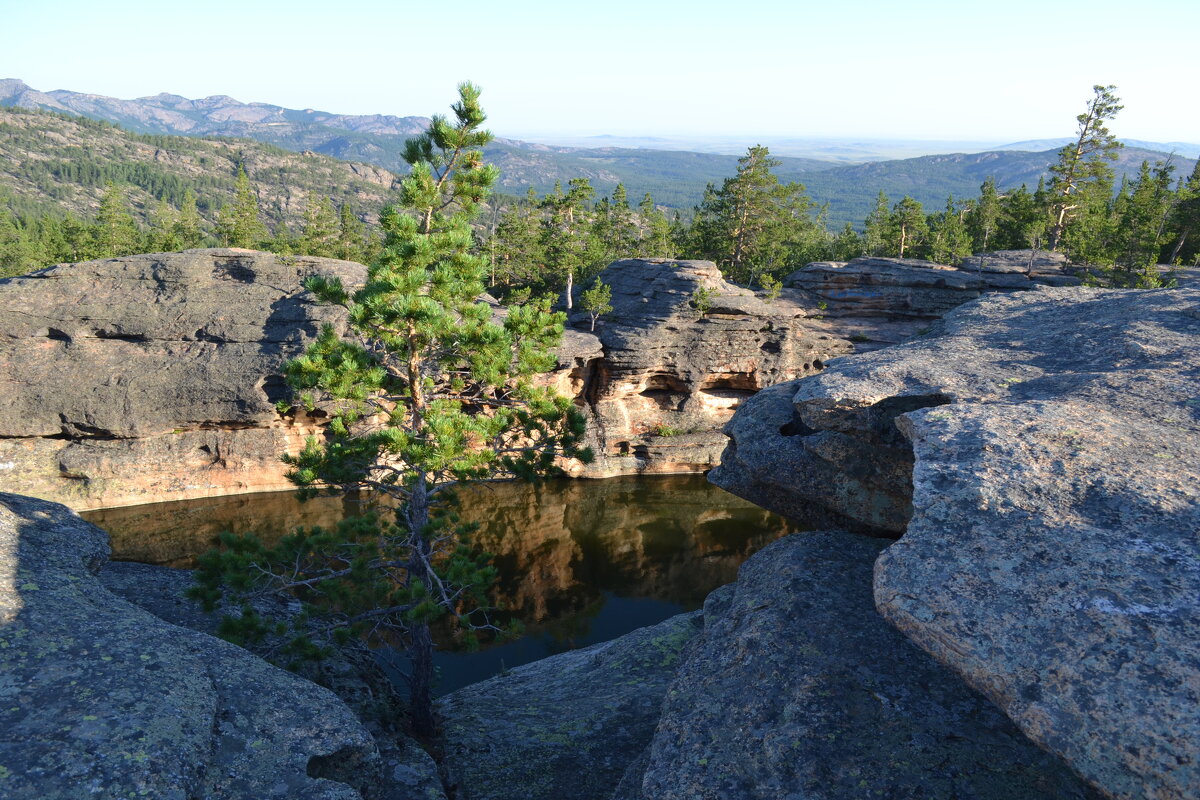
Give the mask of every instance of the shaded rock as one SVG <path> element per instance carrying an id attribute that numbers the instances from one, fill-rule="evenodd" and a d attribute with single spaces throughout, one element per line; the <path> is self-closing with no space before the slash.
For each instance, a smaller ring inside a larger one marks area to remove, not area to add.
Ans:
<path id="1" fill-rule="evenodd" d="M 597 461 L 586 473 L 591 476 L 660 472 L 704 471 L 717 464 L 724 442 L 718 431 L 743 401 L 768 385 L 820 371 L 828 358 L 853 351 L 852 344 L 819 328 L 810 329 L 802 322 L 806 312 L 788 303 L 766 303 L 752 292 L 725 282 L 713 262 L 657 259 L 631 259 L 613 262 L 599 276 L 611 289 L 613 311 L 601 318 L 596 328 L 605 356 L 597 361 L 582 395 L 592 413 Z M 709 291 L 711 308 L 702 315 L 692 302 L 695 292 Z M 586 325 L 586 315 L 576 311 L 573 322 Z"/>
<path id="2" fill-rule="evenodd" d="M 646 748 L 657 723 L 664 693 L 678 665 L 681 654 L 698 629 L 699 612 L 682 615 L 605 643 L 547 658 L 450 694 L 439 701 L 437 710 L 444 722 L 444 768 L 457 800 L 608 799 L 632 761 Z"/>
<path id="3" fill-rule="evenodd" d="M 1186 798 L 1200 793 L 1200 540 L 1200 408 L 1195 401 L 1200 365 L 1200 291 L 1189 289 L 1146 291 L 1048 289 L 984 298 L 950 313 L 931 336 L 894 348 L 836 362 L 823 373 L 793 384 L 794 428 L 806 440 L 837 433 L 866 443 L 905 436 L 913 450 L 912 516 L 903 538 L 880 557 L 875 574 L 876 599 L 882 615 L 999 705 L 1033 739 L 1113 797 Z M 857 484 L 857 467 L 850 462 L 845 480 L 836 476 L 836 461 L 797 466 L 796 492 L 815 504 L 823 502 L 806 470 L 819 468 L 835 499 Z M 734 440 L 724 481 L 730 488 L 755 484 L 751 454 L 771 452 L 771 440 Z M 743 425 L 736 420 L 729 430 L 770 436 L 770 424 Z M 784 494 L 787 487 L 779 480 L 762 493 Z M 807 444 L 786 443 L 781 433 L 773 441 L 794 450 Z"/>
<path id="4" fill-rule="evenodd" d="M 873 435 L 867 425 L 849 433 L 838 430 L 815 430 L 806 426 L 796 413 L 794 398 L 799 382 L 789 382 L 766 389 L 747 401 L 725 428 L 728 441 L 721 464 L 709 473 L 709 480 L 717 486 L 801 524 L 831 525 L 887 535 L 903 531 L 911 514 L 911 448 L 894 436 Z"/>
<path id="5" fill-rule="evenodd" d="M 109 557 L 105 534 L 60 505 L 10 494 L 0 494 L 0 692 L 6 700 L 0 707 L 0 760 L 5 798 L 39 800 L 56 798 L 148 796 L 166 798 L 360 798 L 355 775 L 379 759 L 370 736 L 341 702 L 328 691 L 271 666 L 229 643 L 166 623 L 106 591 L 94 575 Z"/>
<path id="6" fill-rule="evenodd" d="M 445 800 L 436 763 L 420 746 L 403 734 L 399 727 L 404 718 L 404 710 L 386 673 L 364 646 L 350 644 L 340 648 L 333 656 L 316 662 L 306 662 L 297 668 L 298 675 L 331 690 L 351 709 L 373 737 L 379 757 L 356 766 L 358 773 L 356 785 L 371 800 Z M 195 583 L 192 571 L 131 562 L 108 562 L 98 575 L 103 586 L 114 594 L 172 624 L 216 637 L 222 611 L 205 612 L 198 603 L 186 597 L 186 591 Z M 254 603 L 260 614 L 280 617 L 296 612 L 277 599 L 261 598 Z"/>
<path id="7" fill-rule="evenodd" d="M 640 792 L 630 792 L 630 776 L 622 782 L 620 796 L 659 800 L 713 798 L 993 798 L 1089 798 L 1097 795 L 1055 758 L 1035 748 L 1005 716 L 883 621 L 875 612 L 870 590 L 872 563 L 886 542 L 835 531 L 790 536 L 770 545 L 743 565 L 736 583 L 713 594 L 704 610 L 704 630 L 688 651 L 664 702 L 662 718 L 648 752 Z"/>

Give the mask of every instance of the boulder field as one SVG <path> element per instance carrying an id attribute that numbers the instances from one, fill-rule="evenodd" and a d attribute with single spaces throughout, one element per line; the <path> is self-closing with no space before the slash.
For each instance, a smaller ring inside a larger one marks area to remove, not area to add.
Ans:
<path id="1" fill-rule="evenodd" d="M 746 402 L 726 429 L 731 441 L 711 481 L 768 508 L 799 517 L 812 505 L 845 515 L 855 527 L 900 538 L 874 562 L 874 597 L 879 613 L 923 649 L 997 704 L 1025 733 L 1111 797 L 1173 800 L 1200 796 L 1200 405 L 1200 289 L 1125 291 L 1063 288 L 988 297 L 951 312 L 925 336 L 897 347 L 833 362 L 822 374 L 762 392 Z"/>
<path id="2" fill-rule="evenodd" d="M 57 265 L 30 275 L 0 281 L 0 430 L 0 489 L 51 499 L 84 509 L 290 488 L 278 456 L 300 449 L 305 437 L 321 431 L 323 417 L 280 413 L 275 404 L 289 395 L 281 375 L 283 362 L 299 354 L 324 322 L 345 328 L 341 310 L 316 304 L 300 285 L 311 274 L 339 275 L 349 286 L 362 282 L 366 268 L 350 262 L 231 249 L 207 249 Z M 875 259 L 809 265 L 790 276 L 778 299 L 727 284 L 711 262 L 643 259 L 616 261 L 600 277 L 613 288 L 612 309 L 591 332 L 587 316 L 576 311 L 559 351 L 558 368 L 547 378 L 589 414 L 596 462 L 572 470 L 581 477 L 705 471 L 718 463 L 725 441 L 720 431 L 742 402 L 768 386 L 819 372 L 830 358 L 903 340 L 948 310 L 987 291 L 1010 291 L 1073 280 L 1056 260 L 1039 256 L 1032 270 L 1021 254 L 998 254 L 984 265 L 961 269 L 911 260 Z M 698 308 L 698 292 L 710 298 Z"/>

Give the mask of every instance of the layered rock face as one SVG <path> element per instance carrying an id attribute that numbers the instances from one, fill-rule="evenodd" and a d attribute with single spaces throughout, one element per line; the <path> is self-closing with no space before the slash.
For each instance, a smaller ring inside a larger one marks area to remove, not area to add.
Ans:
<path id="1" fill-rule="evenodd" d="M 831 321 L 839 332 L 857 343 L 859 353 L 907 340 L 953 308 L 988 293 L 1027 290 L 1039 285 L 1068 286 L 1080 284 L 1062 254 L 1043 251 L 1020 250 L 985 253 L 967 258 L 959 268 L 915 259 L 863 257 L 847 262 L 814 262 L 784 278 L 784 298 L 811 309 L 816 306 L 820 315 Z"/>
<path id="2" fill-rule="evenodd" d="M 0 693 L 6 698 L 0 713 L 0 763 L 4 797 L 14 800 L 47 800 L 95 797 L 356 799 L 378 754 L 370 735 L 333 693 L 269 665 L 230 643 L 168 624 L 108 592 L 94 574 L 108 558 L 106 535 L 61 505 L 0 493 Z"/>
<path id="3" fill-rule="evenodd" d="M 587 474 L 594 476 L 637 473 L 703 471 L 718 463 L 724 439 L 718 432 L 740 403 L 769 385 L 820 371 L 828 358 L 853 351 L 853 345 L 820 327 L 813 329 L 804 324 L 805 311 L 789 303 L 766 303 L 750 291 L 726 283 L 712 262 L 635 259 L 614 262 L 599 277 L 612 288 L 612 309 L 595 328 L 605 353 L 590 376 L 583 398 L 593 415 L 597 460 Z M 696 306 L 698 292 L 709 293 L 703 309 Z M 574 321 L 581 325 L 584 316 L 576 315 Z"/>
<path id="4" fill-rule="evenodd" d="M 1195 398 L 1200 364 L 1200 290 L 1133 291 L 1048 289 L 983 299 L 950 313 L 931 335 L 898 347 L 837 362 L 822 374 L 758 396 L 745 405 L 728 429 L 732 438 L 725 462 L 712 480 L 765 505 L 789 492 L 782 468 L 793 470 L 791 505 L 816 502 L 846 512 L 868 483 L 892 513 L 863 512 L 858 520 L 904 535 L 878 558 L 874 578 L 876 604 L 890 622 L 998 704 L 1028 735 L 1112 797 L 1190 798 L 1200 792 L 1200 539 L 1200 411 Z M 860 457 L 869 450 L 881 454 L 865 468 Z"/>
<path id="5" fill-rule="evenodd" d="M 13 400 L 0 409 L 0 478 L 5 488 L 90 508 L 288 488 L 278 456 L 298 449 L 306 436 L 319 431 L 322 419 L 281 417 L 273 405 L 287 394 L 280 372 L 284 361 L 299 354 L 323 323 L 345 326 L 339 310 L 316 304 L 300 285 L 311 274 L 333 274 L 351 285 L 362 282 L 366 268 L 349 262 L 223 249 L 139 256 L 60 266 L 0 283 L 0 392 Z M 642 472 L 703 471 L 715 463 L 724 441 L 718 431 L 740 401 L 768 384 L 818 371 L 826 358 L 853 348 L 827 332 L 807 333 L 795 322 L 804 312 L 766 305 L 750 292 L 725 284 L 709 262 L 623 261 L 612 265 L 603 276 L 614 288 L 614 312 L 599 325 L 599 336 L 569 328 L 558 352 L 559 366 L 547 379 L 592 415 L 598 463 L 574 472 L 593 477 Z M 703 314 L 691 306 L 692 293 L 701 286 L 712 292 L 712 308 Z"/>
<path id="6" fill-rule="evenodd" d="M 0 394 L 8 401 L 0 406 L 0 481 L 6 489 L 63 501 L 79 509 L 287 487 L 279 454 L 299 448 L 318 421 L 280 418 L 273 404 L 285 396 L 280 364 L 298 354 L 323 323 L 341 324 L 339 310 L 314 304 L 300 285 L 310 274 L 335 274 L 350 284 L 363 281 L 364 267 L 349 262 L 303 257 L 290 258 L 232 248 L 140 256 L 59 266 L 0 283 Z"/>

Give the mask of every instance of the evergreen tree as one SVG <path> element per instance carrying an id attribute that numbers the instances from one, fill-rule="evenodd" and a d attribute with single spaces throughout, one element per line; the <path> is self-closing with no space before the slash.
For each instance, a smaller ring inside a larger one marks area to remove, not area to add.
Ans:
<path id="1" fill-rule="evenodd" d="M 367 248 L 364 225 L 354 213 L 350 203 L 346 202 L 340 208 L 338 218 L 338 228 L 337 237 L 334 249 L 334 257 L 344 260 L 365 263 Z"/>
<path id="2" fill-rule="evenodd" d="M 181 249 L 189 249 L 201 247 L 204 243 L 205 237 L 203 223 L 197 207 L 197 198 L 194 192 L 190 189 L 185 192 L 176 221 L 175 237 Z"/>
<path id="3" fill-rule="evenodd" d="M 329 197 L 315 192 L 309 192 L 306 202 L 302 232 L 298 244 L 299 253 L 313 256 L 334 257 L 338 248 L 338 220 Z"/>
<path id="4" fill-rule="evenodd" d="M 573 287 L 576 280 L 586 278 L 585 270 L 593 260 L 590 256 L 596 255 L 590 235 L 590 222 L 587 217 L 588 204 L 594 196 L 594 190 L 587 178 L 574 178 L 569 181 L 569 189 L 564 195 L 561 185 L 556 183 L 555 192 L 544 199 L 543 206 L 550 212 L 543 223 L 542 248 L 545 259 L 545 268 L 549 271 L 551 280 L 565 290 L 565 301 L 568 309 L 573 308 Z"/>
<path id="5" fill-rule="evenodd" d="M 1095 85 L 1093 89 L 1094 95 L 1087 105 L 1085 112 L 1077 116 L 1078 127 L 1076 140 L 1060 150 L 1057 163 L 1050 167 L 1052 177 L 1049 188 L 1052 197 L 1051 222 L 1048 232 L 1048 245 L 1051 250 L 1057 250 L 1071 222 L 1078 217 L 1081 209 L 1090 206 L 1094 211 L 1097 200 L 1094 196 L 1097 183 L 1108 180 L 1111 188 L 1112 170 L 1108 162 L 1117 160 L 1117 151 L 1122 145 L 1108 130 L 1105 123 L 1112 119 L 1123 108 L 1114 94 L 1115 86 Z"/>
<path id="6" fill-rule="evenodd" d="M 140 235 L 136 222 L 127 204 L 124 191 L 121 187 L 111 183 L 107 185 L 98 212 L 95 227 L 95 257 L 105 258 L 132 254 L 139 251 Z"/>
<path id="7" fill-rule="evenodd" d="M 865 244 L 863 239 L 856 231 L 851 223 L 846 223 L 844 228 L 834 241 L 832 247 L 832 258 L 837 261 L 848 261 L 865 254 Z"/>
<path id="8" fill-rule="evenodd" d="M 246 248 L 254 248 L 260 246 L 268 236 L 266 228 L 260 217 L 258 200 L 244 167 L 239 167 L 235 185 L 234 201 L 222 207 L 219 213 L 216 232 L 218 238 L 223 246 Z"/>
<path id="9" fill-rule="evenodd" d="M 179 221 L 177 212 L 164 201 L 160 200 L 150 214 L 150 224 L 146 239 L 149 250 L 156 252 L 172 252 L 183 249 L 178 234 Z"/>
<path id="10" fill-rule="evenodd" d="M 907 251 L 919 248 L 925 241 L 929 233 L 925 215 L 922 205 L 912 197 L 906 195 L 892 209 L 885 234 L 885 248 L 889 254 L 904 258 Z"/>
<path id="11" fill-rule="evenodd" d="M 571 401 L 535 384 L 534 375 L 552 368 L 565 316 L 549 312 L 548 300 L 511 307 L 501 323 L 480 299 L 488 262 L 474 253 L 471 223 L 499 172 L 483 161 L 481 148 L 490 141 L 475 86 L 462 83 L 453 121 L 435 115 L 426 134 L 409 141 L 404 156 L 413 167 L 402 183 L 400 203 L 388 209 L 382 221 L 387 237 L 382 256 L 369 268 L 366 285 L 351 296 L 336 278 L 313 278 L 305 285 L 322 300 L 347 307 L 355 338 L 344 341 L 327 325 L 302 357 L 286 366 L 288 377 L 305 407 L 332 400 L 328 440 L 309 439 L 302 454 L 288 460 L 291 478 L 310 496 L 320 485 L 336 492 L 364 490 L 385 496 L 395 505 L 391 520 L 372 515 L 356 518 L 331 531 L 300 531 L 270 550 L 252 540 L 227 537 L 231 549 L 204 558 L 195 595 L 215 601 L 223 577 L 237 577 L 243 589 L 295 592 L 341 633 L 339 641 L 356 635 L 405 649 L 409 656 L 410 714 L 417 735 L 433 735 L 433 623 L 455 624 L 469 632 L 496 627 L 487 618 L 487 590 L 496 572 L 464 544 L 468 532 L 454 513 L 454 484 L 496 477 L 535 477 L 556 470 L 556 458 L 589 454 L 578 449 L 584 423 Z M 249 636 L 268 627 L 248 611 L 231 628 Z"/>
<path id="12" fill-rule="evenodd" d="M 970 207 L 966 219 L 966 223 L 974 252 L 986 252 L 999 224 L 1001 215 L 1001 204 L 994 177 L 989 176 L 981 186 L 979 199 Z"/>
<path id="13" fill-rule="evenodd" d="M 591 324 L 590 330 L 594 331 L 596 322 L 599 317 L 614 310 L 611 304 L 612 293 L 610 286 L 602 282 L 597 278 L 590 289 L 583 292 L 580 302 L 580 307 L 589 315 Z"/>
<path id="14" fill-rule="evenodd" d="M 780 276 L 809 255 L 815 242 L 822 240 L 823 230 L 810 214 L 814 205 L 800 183 L 781 184 L 772 170 L 781 163 L 770 157 L 768 147 L 754 146 L 739 160 L 737 174 L 725 180 L 719 190 L 709 186 L 702 202 L 696 211 L 693 244 L 700 254 L 716 261 L 731 280 L 748 284 L 758 282 L 761 275 Z"/>
<path id="15" fill-rule="evenodd" d="M 500 215 L 491 247 L 495 261 L 495 274 L 492 284 L 506 287 L 543 287 L 546 257 L 543 250 L 541 204 L 535 191 L 530 188 L 524 201 L 509 205 Z"/>
<path id="16" fill-rule="evenodd" d="M 956 265 L 972 253 L 971 238 L 961 212 L 956 206 L 952 196 L 947 198 L 945 211 L 930 216 L 928 223 L 928 242 L 926 250 L 927 257 L 934 263 Z"/>
<path id="17" fill-rule="evenodd" d="M 649 258 L 673 258 L 676 254 L 671 224 L 664 212 L 656 206 L 650 193 L 646 193 L 639 206 L 639 211 L 641 226 L 635 252 L 638 257 Z"/>
<path id="18" fill-rule="evenodd" d="M 1197 237 L 1200 232 L 1200 160 L 1198 160 L 1190 176 L 1177 190 L 1171 214 L 1171 228 L 1173 232 L 1174 242 L 1166 263 L 1175 264 L 1181 260 L 1185 263 L 1196 259 L 1200 250 L 1197 246 Z"/>
<path id="19" fill-rule="evenodd" d="M 1148 278 L 1157 281 L 1157 269 L 1164 243 L 1174 198 L 1171 188 L 1171 173 L 1173 168 L 1169 163 L 1159 162 L 1152 168 L 1148 162 L 1143 161 L 1137 176 L 1122 195 L 1116 222 L 1116 261 L 1120 268 L 1114 277 L 1119 284 L 1132 286 L 1143 285 Z"/>
<path id="20" fill-rule="evenodd" d="M 1039 200 L 1037 196 L 1043 192 L 1040 186 L 1038 194 L 1031 194 L 1024 184 L 1018 189 L 1011 191 L 1000 197 L 1000 217 L 998 221 L 995 241 L 993 245 L 994 249 L 1021 249 L 1039 246 L 1045 234 L 1048 218 L 1045 207 Z"/>
<path id="21" fill-rule="evenodd" d="M 889 199 L 881 189 L 877 197 L 875 205 L 866 219 L 864 224 L 863 247 L 864 254 L 868 256 L 879 256 L 885 253 L 887 233 L 890 219 L 889 206 Z"/>

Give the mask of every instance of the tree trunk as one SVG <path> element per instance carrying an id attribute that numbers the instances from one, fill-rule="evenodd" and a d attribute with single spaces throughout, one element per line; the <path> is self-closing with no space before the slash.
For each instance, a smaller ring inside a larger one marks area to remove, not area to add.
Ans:
<path id="1" fill-rule="evenodd" d="M 566 293 L 566 304 L 569 312 L 573 307 L 573 270 L 568 271 Z"/>
<path id="2" fill-rule="evenodd" d="M 1174 265 L 1186 242 L 1190 229 L 1184 229 L 1177 239 L 1170 256 L 1167 261 L 1168 264 Z"/>
<path id="3" fill-rule="evenodd" d="M 421 738 L 430 739 L 434 736 L 436 727 L 433 714 L 432 699 L 432 688 L 434 679 L 433 646 L 432 635 L 428 624 L 414 623 L 411 629 L 409 649 L 409 657 L 411 662 L 410 689 L 410 712 L 414 733 Z M 429 521 L 429 497 L 424 475 L 419 473 L 413 484 L 405 513 L 405 522 L 408 527 L 408 537 L 411 549 L 408 565 L 408 578 L 410 582 L 420 580 L 428 587 L 432 586 L 429 563 L 430 547 L 422 532 Z"/>

